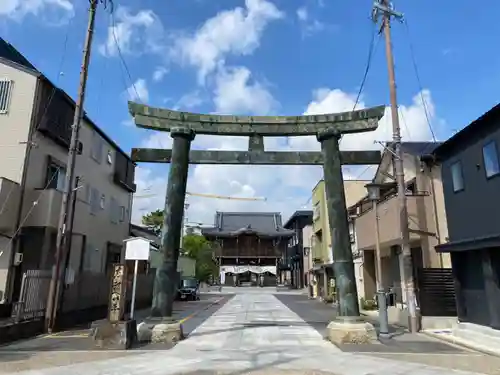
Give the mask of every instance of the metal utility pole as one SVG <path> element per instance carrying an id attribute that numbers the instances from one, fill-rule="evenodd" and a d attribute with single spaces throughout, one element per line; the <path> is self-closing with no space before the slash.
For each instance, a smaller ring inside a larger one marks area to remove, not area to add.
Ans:
<path id="1" fill-rule="evenodd" d="M 83 58 L 80 76 L 80 81 L 78 95 L 75 107 L 67 164 L 64 190 L 62 196 L 61 209 L 59 219 L 56 243 L 55 260 L 55 266 L 50 283 L 47 304 L 45 320 L 46 328 L 48 332 L 53 331 L 57 309 L 56 302 L 57 293 L 61 277 L 60 273 L 61 263 L 64 258 L 64 251 L 67 238 L 66 230 L 68 226 L 71 215 L 71 195 L 76 193 L 73 189 L 74 184 L 75 164 L 79 139 L 79 134 L 83 112 L 84 100 L 85 96 L 92 42 L 94 30 L 96 13 L 97 7 L 99 0 L 89 0 L 90 5 L 88 15 L 88 27 L 83 52 Z"/>
<path id="2" fill-rule="evenodd" d="M 412 259 L 410 243 L 406 191 L 403 160 L 403 154 L 401 148 L 401 133 L 399 119 L 395 76 L 391 37 L 391 16 L 401 20 L 404 18 L 401 13 L 395 12 L 388 0 L 377 0 L 374 5 L 374 12 L 375 20 L 377 20 L 379 12 L 382 14 L 382 25 L 384 32 L 389 82 L 393 135 L 394 158 L 393 159 L 396 180 L 400 214 L 401 242 L 402 262 L 403 264 L 401 276 L 404 284 L 402 288 L 406 295 L 406 301 L 409 314 L 409 331 L 415 334 L 419 328 L 417 313 L 417 304 L 414 284 Z"/>

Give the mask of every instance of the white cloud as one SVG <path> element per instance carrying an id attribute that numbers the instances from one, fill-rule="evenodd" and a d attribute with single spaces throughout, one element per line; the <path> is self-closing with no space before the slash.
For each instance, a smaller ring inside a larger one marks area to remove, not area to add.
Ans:
<path id="1" fill-rule="evenodd" d="M 141 10 L 134 14 L 126 7 L 120 5 L 115 11 L 113 16 L 114 24 L 108 27 L 106 41 L 99 45 L 99 52 L 103 55 L 109 57 L 116 57 L 120 51 L 123 54 L 136 54 L 146 52 L 159 52 L 161 49 L 161 41 L 164 35 L 163 25 L 157 15 L 150 9 Z"/>
<path id="2" fill-rule="evenodd" d="M 229 55 L 249 55 L 259 46 L 261 37 L 265 29 L 270 22 L 283 18 L 284 14 L 272 3 L 266 0 L 245 0 L 245 8 L 237 7 L 231 10 L 222 11 L 212 18 L 208 20 L 197 30 L 192 35 L 180 37 L 173 48 L 173 55 L 184 62 L 197 68 L 199 81 L 204 82 L 206 75 L 213 71 Z"/>
<path id="3" fill-rule="evenodd" d="M 246 197 L 266 197 L 268 202 L 252 201 L 223 200 L 197 197 L 189 197 L 190 207 L 188 211 L 188 221 L 211 224 L 216 210 L 273 211 L 282 212 L 284 219 L 308 202 L 313 187 L 322 176 L 322 168 L 306 166 L 248 166 L 200 165 L 191 167 L 188 183 L 188 192 Z M 430 140 L 431 138 L 420 96 L 416 94 L 411 103 L 400 107 L 402 132 L 404 141 Z M 338 89 L 329 89 L 325 88 L 316 90 L 305 112 L 307 114 L 331 113 L 349 111 L 353 109 L 355 96 Z M 389 141 L 392 137 L 390 113 L 388 110 L 380 122 L 378 130 L 368 133 L 344 136 L 340 148 L 347 150 L 377 149 L 381 147 L 373 141 Z M 159 178 L 157 173 L 145 169 L 143 174 L 138 174 L 144 181 L 138 181 L 139 186 L 153 185 L 152 191 L 158 195 L 148 200 L 138 200 L 134 205 L 134 216 L 140 218 L 140 207 L 143 213 L 163 207 L 166 184 L 166 177 Z M 194 142 L 193 148 L 228 150 L 245 150 L 249 141 L 241 137 L 229 137 L 197 136 Z M 297 137 L 286 139 L 266 138 L 266 149 L 283 150 L 319 150 L 320 146 L 314 137 Z M 360 167 L 348 167 L 344 169 L 344 178 L 371 178 L 370 172 L 374 170 Z M 149 137 L 146 147 L 169 147 L 171 141 L 166 133 L 161 137 Z M 427 89 L 423 93 L 431 119 L 435 119 L 435 110 L 431 95 Z M 357 109 L 365 108 L 366 104 L 362 101 L 357 105 Z"/>
<path id="4" fill-rule="evenodd" d="M 176 104 L 173 109 L 176 110 L 190 110 L 194 108 L 199 106 L 204 103 L 204 99 L 203 99 L 199 90 L 195 90 L 193 91 L 188 93 L 182 96 Z"/>
<path id="5" fill-rule="evenodd" d="M 58 26 L 66 23 L 75 15 L 75 10 L 72 1 L 68 0 L 2 0 L 0 7 L 0 17 L 3 16 L 20 22 L 26 15 L 30 14 L 39 17 L 49 25 Z"/>
<path id="6" fill-rule="evenodd" d="M 135 125 L 133 118 L 129 118 L 127 119 L 122 121 L 121 124 L 122 125 L 124 126 L 131 127 Z"/>
<path id="7" fill-rule="evenodd" d="M 315 33 L 326 29 L 327 25 L 314 18 L 312 18 L 308 10 L 305 6 L 301 6 L 303 7 L 298 8 L 296 12 L 302 30 L 303 36 L 309 36 Z"/>
<path id="8" fill-rule="evenodd" d="M 128 99 L 132 101 L 136 101 L 144 103 L 147 103 L 149 100 L 149 91 L 148 89 L 146 80 L 139 78 L 138 80 L 129 87 L 127 88 L 126 93 L 128 97 Z"/>
<path id="9" fill-rule="evenodd" d="M 152 77 L 154 82 L 158 82 L 162 81 L 165 76 L 168 72 L 168 69 L 162 66 L 158 66 L 153 73 L 153 77 Z"/>
<path id="10" fill-rule="evenodd" d="M 222 67 L 218 71 L 215 80 L 214 100 L 216 112 L 226 114 L 241 114 L 264 115 L 270 114 L 277 107 L 277 103 L 270 92 L 258 81 L 252 80 L 251 73 L 247 68 L 243 67 L 226 68 Z"/>
<path id="11" fill-rule="evenodd" d="M 297 9 L 297 16 L 300 21 L 307 21 L 309 15 L 306 7 L 301 7 Z"/>

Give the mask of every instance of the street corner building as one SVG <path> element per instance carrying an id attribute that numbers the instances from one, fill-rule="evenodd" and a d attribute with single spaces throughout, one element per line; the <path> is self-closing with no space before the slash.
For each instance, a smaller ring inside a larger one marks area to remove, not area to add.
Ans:
<path id="1" fill-rule="evenodd" d="M 294 212 L 284 225 L 285 228 L 294 231 L 294 235 L 288 240 L 288 244 L 279 262 L 280 266 L 278 275 L 280 283 L 289 285 L 293 288 L 301 288 L 308 287 L 311 283 L 310 273 L 312 266 L 311 244 L 313 211 L 303 210 L 299 210 Z"/>
<path id="2" fill-rule="evenodd" d="M 448 255 L 436 253 L 435 246 L 444 242 L 448 234 L 440 165 L 430 165 L 426 162 L 439 143 L 435 142 L 403 142 L 401 145 L 406 188 L 405 192 L 408 210 L 411 254 L 415 281 L 417 284 L 424 279 L 429 272 L 441 272 L 451 277 L 451 265 Z M 380 248 L 382 274 L 380 284 L 385 289 L 390 289 L 394 292 L 397 303 L 406 303 L 406 297 L 402 290 L 400 264 L 401 255 L 400 244 L 401 231 L 393 157 L 393 144 L 389 142 L 385 146 L 381 162 L 371 183 L 378 185 L 380 190 L 375 212 L 374 202 L 367 195 L 349 209 L 355 232 L 354 242 L 358 251 L 362 254 L 364 260 L 363 275 L 364 280 L 363 285 L 366 298 L 370 298 L 376 293 L 376 256 L 375 252 L 377 240 Z M 434 312 L 423 311 L 427 315 L 455 314 L 454 299 L 452 295 L 446 311 Z M 422 300 L 421 308 L 426 309 L 428 305 Z"/>
<path id="3" fill-rule="evenodd" d="M 279 266 L 279 260 L 287 247 L 289 239 L 293 237 L 294 231 L 285 229 L 282 224 L 281 214 L 274 212 L 216 212 L 214 227 L 202 229 L 202 233 L 206 238 L 214 243 L 214 256 L 220 268 L 220 281 L 222 285 L 237 286 L 275 286 L 277 281 L 277 270 Z"/>
<path id="4" fill-rule="evenodd" d="M 3 145 L 0 149 L 0 248 L 0 297 L 2 314 L 10 314 L 11 303 L 19 300 L 24 293 L 31 293 L 22 299 L 33 301 L 33 306 L 24 305 L 26 314 L 43 316 L 48 290 L 48 284 L 55 261 L 56 238 L 66 173 L 66 164 L 76 103 L 62 90 L 57 87 L 8 42 L 0 37 L 0 137 Z M 69 204 L 74 208 L 72 217 L 73 229 L 69 238 L 69 250 L 64 254 L 61 268 L 66 272 L 63 310 L 91 308 L 95 304 L 107 306 L 109 274 L 113 263 L 119 263 L 123 257 L 123 241 L 129 236 L 132 195 L 136 189 L 134 182 L 135 165 L 127 154 L 85 114 L 82 120 L 76 160 L 75 173 L 78 185 Z M 30 288 L 23 288 L 25 278 Z"/>
<path id="5" fill-rule="evenodd" d="M 331 296 L 335 293 L 335 276 L 333 270 L 333 252 L 335 249 L 332 244 L 330 224 L 328 215 L 326 193 L 324 180 L 320 180 L 313 189 L 312 194 L 312 204 L 313 208 L 312 223 L 312 233 L 309 242 L 311 247 L 308 258 L 310 263 L 309 275 L 312 285 L 311 296 L 325 299 Z M 344 191 L 346 206 L 348 208 L 352 206 L 366 195 L 365 185 L 370 181 L 356 180 L 346 180 L 344 183 Z M 351 220 L 349 220 L 349 227 L 351 243 L 351 250 L 353 254 L 357 290 L 359 296 L 363 296 L 362 273 L 363 261 L 356 250 L 354 239 L 353 225 Z"/>
<path id="6" fill-rule="evenodd" d="M 486 337 L 495 339 L 496 346 L 500 346 L 500 163 L 499 159 L 500 149 L 500 104 L 491 109 L 438 147 L 434 152 L 434 162 L 441 164 L 448 230 L 447 242 L 436 247 L 438 252 L 451 255 L 459 323 L 456 333 L 480 341 L 487 342 Z"/>

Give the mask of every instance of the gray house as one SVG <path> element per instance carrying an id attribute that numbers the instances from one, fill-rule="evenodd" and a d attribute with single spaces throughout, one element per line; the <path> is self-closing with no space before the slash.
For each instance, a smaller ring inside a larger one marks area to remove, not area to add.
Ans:
<path id="1" fill-rule="evenodd" d="M 442 174 L 449 238 L 449 242 L 436 247 L 436 251 L 450 253 L 455 282 L 457 310 L 459 320 L 467 325 L 481 325 L 475 329 L 500 329 L 500 164 L 499 160 L 500 150 L 500 105 L 497 105 L 445 142 L 434 151 L 436 162 L 441 163 Z"/>

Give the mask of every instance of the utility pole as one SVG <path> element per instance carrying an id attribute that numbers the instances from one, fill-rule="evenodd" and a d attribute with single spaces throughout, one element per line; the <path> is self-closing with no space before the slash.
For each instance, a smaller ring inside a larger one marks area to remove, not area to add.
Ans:
<path id="1" fill-rule="evenodd" d="M 403 15 L 395 11 L 388 0 L 377 0 L 374 4 L 373 14 L 376 22 L 378 19 L 378 15 L 382 13 L 382 25 L 385 37 L 386 56 L 388 71 L 393 132 L 393 139 L 394 155 L 393 160 L 395 171 L 395 175 L 397 186 L 397 195 L 399 203 L 401 236 L 402 270 L 401 275 L 403 282 L 403 291 L 406 295 L 406 300 L 409 316 L 409 329 L 411 333 L 416 333 L 419 328 L 417 313 L 417 306 L 413 274 L 413 266 L 410 243 L 406 190 L 403 160 L 403 155 L 401 147 L 401 132 L 399 120 L 395 75 L 391 36 L 391 16 L 401 20 L 403 19 Z"/>
<path id="2" fill-rule="evenodd" d="M 88 27 L 83 52 L 83 58 L 80 75 L 80 81 L 78 95 L 75 107 L 66 171 L 64 190 L 62 196 L 61 208 L 58 225 L 58 231 L 56 240 L 55 265 L 50 283 L 47 304 L 45 322 L 47 331 L 51 333 L 54 327 L 57 310 L 56 300 L 61 277 L 60 273 L 61 264 L 64 254 L 67 241 L 67 230 L 71 215 L 71 195 L 78 193 L 72 189 L 74 185 L 75 164 L 79 139 L 79 133 L 82 119 L 88 72 L 95 21 L 97 7 L 99 0 L 89 0 L 90 5 L 88 15 Z"/>

